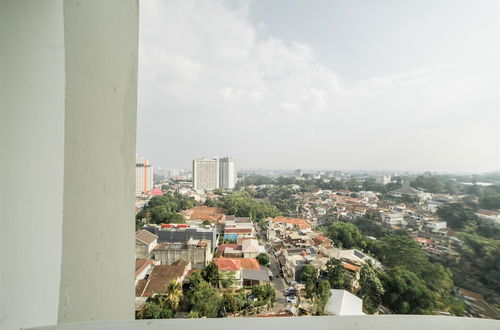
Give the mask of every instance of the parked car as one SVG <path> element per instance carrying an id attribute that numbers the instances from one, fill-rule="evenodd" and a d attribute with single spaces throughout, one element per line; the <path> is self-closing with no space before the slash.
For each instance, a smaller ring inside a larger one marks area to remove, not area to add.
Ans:
<path id="1" fill-rule="evenodd" d="M 297 301 L 297 296 L 293 295 L 287 297 L 287 302 L 288 302 L 292 304 L 297 304 L 298 300 Z"/>
<path id="2" fill-rule="evenodd" d="M 297 292 L 294 288 L 287 288 L 287 290 L 286 288 L 284 292 L 285 296 L 295 295 L 293 296 L 295 296 Z"/>

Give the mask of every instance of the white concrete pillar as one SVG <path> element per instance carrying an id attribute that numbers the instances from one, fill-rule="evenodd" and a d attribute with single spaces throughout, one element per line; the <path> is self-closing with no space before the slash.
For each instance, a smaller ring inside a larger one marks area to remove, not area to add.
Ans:
<path id="1" fill-rule="evenodd" d="M 0 329 L 10 329 L 76 321 L 132 319 L 134 315 L 134 173 L 138 36 L 138 4 L 136 0 L 87 1 L 66 1 L 58 0 L 24 1 L 7 0 L 0 2 Z"/>

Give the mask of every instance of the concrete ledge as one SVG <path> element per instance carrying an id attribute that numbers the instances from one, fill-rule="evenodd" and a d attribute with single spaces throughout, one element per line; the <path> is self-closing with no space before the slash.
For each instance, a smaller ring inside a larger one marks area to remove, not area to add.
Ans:
<path id="1" fill-rule="evenodd" d="M 372 329 L 395 330 L 420 330 L 424 329 L 431 330 L 446 329 L 461 330 L 500 329 L 500 321 L 483 319 L 440 316 L 406 315 L 391 315 L 375 316 L 340 316 L 294 317 L 258 318 L 186 319 L 148 320 L 75 323 L 37 328 L 32 329 L 61 330 L 93 330 L 97 329 L 108 330 L 126 330 L 147 329 L 151 330 L 170 329 L 195 330 L 201 329 L 206 330 L 253 330 L 258 329 L 291 330 L 315 330 L 338 329 L 347 330 Z"/>

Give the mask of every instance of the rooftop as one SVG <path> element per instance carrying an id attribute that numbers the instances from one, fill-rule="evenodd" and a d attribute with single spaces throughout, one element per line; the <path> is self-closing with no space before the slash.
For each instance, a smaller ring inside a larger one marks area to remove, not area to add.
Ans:
<path id="1" fill-rule="evenodd" d="M 154 241 L 159 237 L 144 229 L 142 229 L 136 233 L 136 239 L 142 242 L 143 243 L 148 245 L 154 242 Z"/>

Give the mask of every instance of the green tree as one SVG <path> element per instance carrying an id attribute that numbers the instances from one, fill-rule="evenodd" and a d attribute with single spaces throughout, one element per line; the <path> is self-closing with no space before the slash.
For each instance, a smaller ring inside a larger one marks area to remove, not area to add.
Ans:
<path id="1" fill-rule="evenodd" d="M 330 287 L 330 283 L 327 281 L 320 281 L 317 285 L 315 291 L 316 299 L 315 304 L 316 302 L 316 313 L 319 315 L 323 315 L 325 307 L 331 295 Z"/>
<path id="2" fill-rule="evenodd" d="M 220 284 L 222 288 L 228 288 L 232 286 L 236 282 L 235 277 L 235 272 L 222 272 L 224 273 L 219 273 L 219 278 Z"/>
<path id="3" fill-rule="evenodd" d="M 199 317 L 213 318 L 218 316 L 222 300 L 219 291 L 208 283 L 203 281 L 196 286 L 192 288 L 190 293 L 188 297 L 192 312 L 196 312 Z"/>
<path id="4" fill-rule="evenodd" d="M 182 284 L 175 281 L 175 280 L 171 280 L 167 285 L 164 291 L 165 298 L 168 302 L 174 311 L 177 310 L 180 301 L 183 296 L 182 285 Z"/>
<path id="5" fill-rule="evenodd" d="M 224 292 L 222 298 L 222 306 L 226 312 L 231 313 L 235 313 L 239 312 L 242 306 L 239 299 L 238 299 L 234 293 L 230 292 Z"/>
<path id="6" fill-rule="evenodd" d="M 494 194 L 480 198 L 480 206 L 483 208 L 493 210 L 500 209 L 500 194 Z"/>
<path id="7" fill-rule="evenodd" d="M 274 287 L 270 284 L 266 284 L 262 285 L 256 285 L 252 287 L 252 295 L 260 301 L 265 301 L 270 303 L 273 304 L 275 300 L 275 292 Z"/>
<path id="8" fill-rule="evenodd" d="M 268 217 L 274 217 L 280 214 L 277 208 L 266 201 L 260 201 L 255 199 L 247 191 L 237 191 L 239 192 L 234 192 L 222 197 L 219 205 L 224 208 L 227 214 L 233 214 L 242 217 L 250 217 L 259 220 Z"/>
<path id="9" fill-rule="evenodd" d="M 385 292 L 382 282 L 379 277 L 380 275 L 378 271 L 374 267 L 369 259 L 362 267 L 360 271 L 360 287 L 361 285 L 360 293 L 366 310 L 370 313 L 374 313 L 378 310 L 381 300 L 381 299 Z"/>
<path id="10" fill-rule="evenodd" d="M 340 260 L 332 258 L 326 262 L 326 268 L 322 275 L 330 284 L 331 288 L 338 289 L 344 288 L 345 281 L 346 271 L 342 264 Z"/>
<path id="11" fill-rule="evenodd" d="M 217 207 L 218 205 L 217 201 L 214 199 L 210 198 L 206 198 L 205 202 L 204 203 L 205 206 L 212 207 Z"/>
<path id="12" fill-rule="evenodd" d="M 397 314 L 430 314 L 437 303 L 436 295 L 428 289 L 424 281 L 412 272 L 400 266 L 388 270 L 382 277 L 383 286 L 386 290 L 382 298 L 382 302 Z"/>
<path id="13" fill-rule="evenodd" d="M 147 301 L 142 310 L 139 312 L 137 317 L 140 319 L 164 319 L 173 318 L 175 313 L 172 308 L 163 304 L 158 301 Z"/>
<path id="14" fill-rule="evenodd" d="M 416 241 L 406 235 L 397 235 L 391 234 L 384 237 L 378 241 L 376 252 L 376 255 L 386 267 L 404 266 L 409 270 L 420 274 L 429 264 L 428 258 L 425 252 L 420 247 Z"/>
<path id="15" fill-rule="evenodd" d="M 136 219 L 146 218 L 150 221 L 157 224 L 164 223 L 185 223 L 184 218 L 177 212 L 194 207 L 197 203 L 193 198 L 184 196 L 177 193 L 167 193 L 161 196 L 154 196 L 143 209 L 136 215 Z"/>
<path id="16" fill-rule="evenodd" d="M 306 298 L 312 298 L 313 296 L 314 287 L 318 276 L 317 270 L 310 264 L 306 264 L 302 269 L 301 277 L 301 281 L 305 283 L 306 293 Z"/>
<path id="17" fill-rule="evenodd" d="M 463 229 L 466 225 L 472 222 L 476 222 L 478 219 L 472 210 L 464 208 L 464 206 L 460 204 L 451 204 L 439 207 L 436 213 L 442 219 L 446 221 L 449 227 L 458 230 Z"/>
<path id="18" fill-rule="evenodd" d="M 365 241 L 362 235 L 356 226 L 351 223 L 339 222 L 335 222 L 328 227 L 326 231 L 326 235 L 337 245 L 347 249 L 356 248 L 354 247 L 362 248 L 366 245 Z"/>
<path id="19" fill-rule="evenodd" d="M 268 254 L 264 253 L 259 253 L 256 258 L 261 265 L 268 266 L 270 262 L 270 258 Z"/>
<path id="20" fill-rule="evenodd" d="M 211 262 L 202 269 L 201 274 L 202 278 L 207 282 L 214 286 L 218 286 L 220 278 L 220 273 L 219 275 L 218 267 L 215 263 Z"/>

